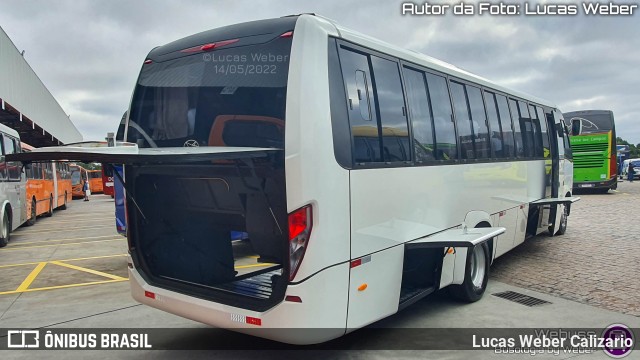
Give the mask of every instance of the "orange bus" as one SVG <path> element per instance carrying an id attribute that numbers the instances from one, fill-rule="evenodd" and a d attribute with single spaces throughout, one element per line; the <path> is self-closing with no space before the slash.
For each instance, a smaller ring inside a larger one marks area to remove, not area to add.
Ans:
<path id="1" fill-rule="evenodd" d="M 87 170 L 80 166 L 73 164 L 69 165 L 71 175 L 72 195 L 73 199 L 80 198 L 84 198 L 83 184 L 87 179 Z"/>
<path id="2" fill-rule="evenodd" d="M 90 190 L 92 194 L 99 193 L 103 193 L 103 189 L 102 170 L 87 170 L 88 177 L 89 181 Z"/>
<path id="3" fill-rule="evenodd" d="M 26 183 L 25 200 L 27 211 L 27 225 L 32 225 L 36 222 L 37 216 L 43 215 L 48 216 L 52 216 L 54 209 L 59 208 L 64 210 L 67 206 L 67 202 L 71 200 L 71 178 L 68 164 L 56 162 L 35 162 L 25 170 L 27 179 Z M 24 152 L 28 152 L 32 150 L 32 146 L 22 143 L 21 146 Z"/>

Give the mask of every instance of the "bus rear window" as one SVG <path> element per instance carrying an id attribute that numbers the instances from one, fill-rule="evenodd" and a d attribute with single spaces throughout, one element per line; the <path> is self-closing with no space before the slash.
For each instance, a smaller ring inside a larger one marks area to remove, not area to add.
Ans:
<path id="1" fill-rule="evenodd" d="M 198 53 L 168 61 L 144 65 L 135 90 L 129 121 L 126 141 L 137 143 L 141 147 L 226 146 L 261 147 L 282 148 L 284 143 L 284 125 L 291 38 L 278 37 L 266 43 Z"/>

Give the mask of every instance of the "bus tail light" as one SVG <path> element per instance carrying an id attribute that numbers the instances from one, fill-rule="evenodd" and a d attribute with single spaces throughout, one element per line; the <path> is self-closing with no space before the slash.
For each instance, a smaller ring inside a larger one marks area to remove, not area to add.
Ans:
<path id="1" fill-rule="evenodd" d="M 312 208 L 310 204 L 296 210 L 288 215 L 289 247 L 289 280 L 292 281 L 296 274 L 302 261 L 307 248 L 312 228 Z"/>

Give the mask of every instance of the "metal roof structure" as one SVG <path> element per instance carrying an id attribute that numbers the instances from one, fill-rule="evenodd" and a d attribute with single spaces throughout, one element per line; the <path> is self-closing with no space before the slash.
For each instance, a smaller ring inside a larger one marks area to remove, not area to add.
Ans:
<path id="1" fill-rule="evenodd" d="M 22 141 L 36 147 L 53 146 L 83 141 L 82 136 L 63 109 L 30 66 L 2 28 L 0 26 L 0 122 L 19 132 Z"/>

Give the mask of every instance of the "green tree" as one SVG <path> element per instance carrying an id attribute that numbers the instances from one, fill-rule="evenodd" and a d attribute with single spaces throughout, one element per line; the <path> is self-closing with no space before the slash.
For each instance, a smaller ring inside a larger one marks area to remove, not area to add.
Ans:
<path id="1" fill-rule="evenodd" d="M 87 170 L 101 170 L 101 164 L 99 163 L 79 163 L 79 165 Z"/>

